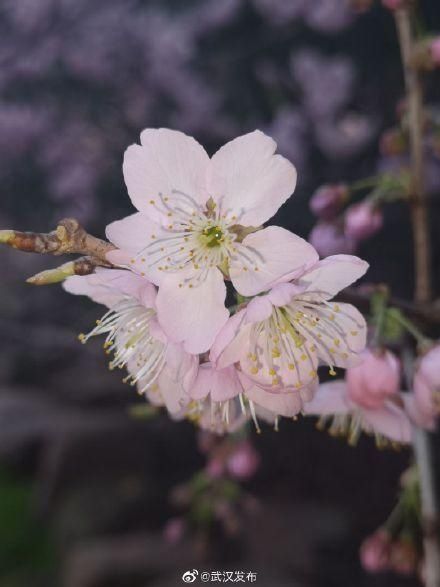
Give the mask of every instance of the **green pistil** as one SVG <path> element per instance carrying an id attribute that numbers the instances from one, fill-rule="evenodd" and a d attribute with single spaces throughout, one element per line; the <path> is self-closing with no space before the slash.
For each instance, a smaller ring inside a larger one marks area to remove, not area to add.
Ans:
<path id="1" fill-rule="evenodd" d="M 221 229 L 217 226 L 211 226 L 213 227 L 206 228 L 203 232 L 203 237 L 206 247 L 212 248 L 220 245 L 223 240 L 223 233 Z"/>

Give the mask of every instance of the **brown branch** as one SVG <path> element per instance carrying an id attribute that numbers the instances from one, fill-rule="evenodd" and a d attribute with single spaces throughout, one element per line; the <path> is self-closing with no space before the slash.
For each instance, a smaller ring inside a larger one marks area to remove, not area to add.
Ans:
<path id="1" fill-rule="evenodd" d="M 115 247 L 106 241 L 97 238 L 87 233 L 81 226 L 77 220 L 69 218 L 61 221 L 53 232 L 46 233 L 22 232 L 11 230 L 4 230 L 0 231 L 0 243 L 6 244 L 21 251 L 55 255 L 70 254 L 79 254 L 89 256 L 99 260 L 107 266 L 106 254 Z"/>
<path id="2" fill-rule="evenodd" d="M 74 261 L 66 263 L 57 268 L 44 271 L 28 279 L 27 282 L 36 285 L 43 285 L 60 282 L 72 275 L 85 275 L 93 273 L 97 266 L 112 267 L 111 263 L 107 261 L 106 254 L 115 248 L 111 243 L 95 237 L 87 233 L 76 219 L 65 219 L 60 222 L 55 230 L 48 233 L 22 232 L 11 230 L 0 230 L 0 243 L 25 252 L 31 252 L 43 254 L 51 254 L 56 256 L 64 254 L 79 254 L 84 256 Z"/>
<path id="3" fill-rule="evenodd" d="M 412 172 L 411 207 L 411 214 L 413 230 L 414 246 L 415 278 L 415 299 L 419 302 L 428 302 L 431 298 L 431 254 L 428 213 L 424 183 L 423 138 L 423 101 L 421 80 L 419 71 L 415 68 L 412 62 L 415 44 L 413 34 L 411 20 L 411 7 L 405 6 L 395 11 L 395 16 L 403 65 L 409 116 L 409 131 Z"/>

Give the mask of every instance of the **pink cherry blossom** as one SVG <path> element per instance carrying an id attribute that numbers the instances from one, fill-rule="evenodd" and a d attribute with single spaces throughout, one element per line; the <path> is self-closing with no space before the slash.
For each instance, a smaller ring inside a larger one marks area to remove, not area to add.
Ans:
<path id="1" fill-rule="evenodd" d="M 405 394 L 401 397 L 385 399 L 380 407 L 374 408 L 368 408 L 354 401 L 350 396 L 346 381 L 340 380 L 320 385 L 312 400 L 304 405 L 304 412 L 309 415 L 319 416 L 322 425 L 329 423 L 329 433 L 336 435 L 346 436 L 350 444 L 356 444 L 362 431 L 375 436 L 378 446 L 384 445 L 384 439 L 399 443 L 410 443 L 412 436 L 411 422 L 403 407 L 403 398 Z"/>
<path id="2" fill-rule="evenodd" d="M 123 380 L 137 386 L 140 393 L 145 393 L 153 404 L 166 406 L 171 413 L 178 413 L 189 400 L 187 389 L 194 381 L 198 366 L 198 358 L 185 352 L 182 347 L 169 340 L 159 325 L 156 314 L 156 288 L 148 280 L 128 271 L 101 268 L 93 275 L 69 277 L 64 283 L 64 288 L 70 293 L 90 296 L 96 302 L 106 305 L 109 309 L 88 335 L 80 335 L 83 342 L 94 336 L 107 335 L 103 346 L 108 354 L 113 353 L 113 358 L 110 364 L 111 369 L 127 367 L 129 375 Z"/>
<path id="3" fill-rule="evenodd" d="M 226 290 L 222 271 L 228 272 L 235 289 L 243 295 L 254 295 L 267 289 L 282 276 L 304 267 L 305 263 L 318 259 L 316 253 L 307 242 L 282 228 L 272 226 L 244 236 L 242 227 L 258 227 L 273 215 L 294 190 L 296 182 L 296 171 L 292 164 L 279 155 L 275 155 L 276 143 L 260 131 L 255 131 L 229 142 L 210 159 L 201 145 L 183 133 L 166 129 L 145 129 L 141 135 L 141 145 L 132 145 L 126 151 L 123 169 L 129 195 L 139 212 L 107 226 L 107 237 L 120 249 L 109 254 L 110 261 L 145 275 L 159 287 L 156 305 L 160 323 L 167 334 L 176 343 L 183 342 L 185 350 L 192 353 L 204 352 L 209 349 L 217 333 L 227 321 L 229 313 L 224 305 Z"/>
<path id="4" fill-rule="evenodd" d="M 375 350 L 366 349 L 361 355 L 362 361 L 359 365 L 349 368 L 346 373 L 346 379 L 348 394 L 351 399 L 358 404 L 364 407 L 373 409 L 381 407 L 386 399 L 398 393 L 400 386 L 400 363 L 398 359 L 392 352 L 383 349 Z"/>
<path id="5" fill-rule="evenodd" d="M 293 282 L 279 282 L 266 294 L 252 299 L 246 306 L 231 317 L 216 339 L 210 354 L 211 360 L 221 369 L 239 362 L 242 374 L 254 382 L 259 389 L 257 395 L 261 394 L 261 388 L 273 392 L 299 389 L 316 381 L 319 361 L 329 364 L 332 374 L 334 366 L 349 367 L 358 361 L 358 353 L 364 349 L 366 338 L 366 323 L 359 311 L 351 305 L 334 303 L 330 301 L 336 293 L 361 277 L 369 265 L 357 257 L 338 255 L 318 262 L 302 273 L 284 277 Z"/>
<path id="6" fill-rule="evenodd" d="M 202 427 L 209 429 L 217 433 L 231 432 L 239 428 L 251 418 L 254 422 L 256 430 L 260 430 L 259 419 L 277 426 L 278 417 L 293 417 L 300 413 L 305 402 L 310 400 L 316 386 L 315 382 L 300 389 L 282 389 L 277 392 L 269 391 L 258 386 L 232 364 L 222 369 L 218 369 L 211 361 L 200 365 L 196 378 L 189 391 L 189 395 L 192 400 L 185 415 Z"/>
<path id="7" fill-rule="evenodd" d="M 383 214 L 380 208 L 375 207 L 371 202 L 366 201 L 351 205 L 347 210 L 345 214 L 345 233 L 348 237 L 359 240 L 363 240 L 369 238 L 381 229 L 383 222 Z"/>
<path id="8" fill-rule="evenodd" d="M 422 416 L 433 423 L 440 414 L 440 346 L 438 343 L 419 359 L 414 377 L 414 400 L 417 408 Z"/>

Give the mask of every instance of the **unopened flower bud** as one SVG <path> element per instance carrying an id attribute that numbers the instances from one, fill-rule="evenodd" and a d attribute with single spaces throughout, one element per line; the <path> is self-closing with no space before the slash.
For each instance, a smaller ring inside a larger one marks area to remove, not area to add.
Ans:
<path id="1" fill-rule="evenodd" d="M 309 240 L 312 245 L 322 257 L 338 254 L 354 254 L 357 248 L 357 241 L 354 239 L 346 235 L 337 224 L 328 222 L 318 222 L 312 230 L 309 236 Z"/>
<path id="2" fill-rule="evenodd" d="M 260 462 L 259 456 L 252 445 L 248 442 L 242 442 L 236 447 L 234 451 L 229 457 L 226 463 L 227 469 L 230 475 L 235 479 L 244 480 L 251 478 L 258 469 Z"/>
<path id="3" fill-rule="evenodd" d="M 349 191 L 346 185 L 340 184 L 333 185 L 323 185 L 314 193 L 310 201 L 310 209 L 316 216 L 325 220 L 330 220 L 336 216 L 344 202 L 348 199 Z"/>
<path id="4" fill-rule="evenodd" d="M 391 545 L 391 535 L 384 529 L 379 529 L 362 543 L 360 553 L 361 564 L 366 571 L 373 573 L 381 572 L 389 568 Z"/>
<path id="5" fill-rule="evenodd" d="M 387 350 L 373 350 L 367 349 L 362 354 L 363 361 L 359 365 L 347 369 L 346 378 L 348 395 L 352 401 L 368 409 L 376 409 L 381 407 L 386 399 L 395 394 L 399 391 L 400 377 L 400 363 L 397 357 L 391 352 Z"/>
<path id="6" fill-rule="evenodd" d="M 344 230 L 346 235 L 354 239 L 361 240 L 368 239 L 381 229 L 383 222 L 383 214 L 381 209 L 375 206 L 369 201 L 365 201 L 351 205 L 347 210 L 345 216 L 345 225 Z"/>

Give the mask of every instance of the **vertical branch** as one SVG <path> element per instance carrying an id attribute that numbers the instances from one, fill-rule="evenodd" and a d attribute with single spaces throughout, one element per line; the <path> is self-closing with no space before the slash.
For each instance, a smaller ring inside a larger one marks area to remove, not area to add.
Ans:
<path id="1" fill-rule="evenodd" d="M 415 301 L 420 302 L 429 302 L 431 297 L 431 263 L 430 240 L 427 203 L 424 185 L 423 121 L 423 99 L 420 75 L 416 68 L 412 65 L 412 60 L 414 44 L 412 31 L 410 7 L 405 6 L 395 11 L 395 16 L 403 65 L 408 109 L 411 164 L 412 171 L 411 211 L 414 245 L 415 279 Z"/>
<path id="2" fill-rule="evenodd" d="M 420 303 L 429 302 L 431 298 L 431 266 L 430 233 L 426 196 L 424 186 L 423 109 L 423 98 L 420 74 L 412 64 L 414 43 L 411 16 L 411 9 L 407 4 L 395 11 L 395 17 L 403 65 L 408 109 L 411 164 L 412 171 L 411 212 L 413 235 L 415 274 L 415 301 Z M 438 507 L 433 467 L 432 440 L 427 432 L 414 428 L 414 452 L 417 464 L 421 491 L 422 514 L 424 534 L 424 549 L 426 576 L 426 587 L 440 587 L 440 546 L 438 534 Z M 412 381 L 413 365 L 407 364 L 406 374 L 410 386 Z"/>

